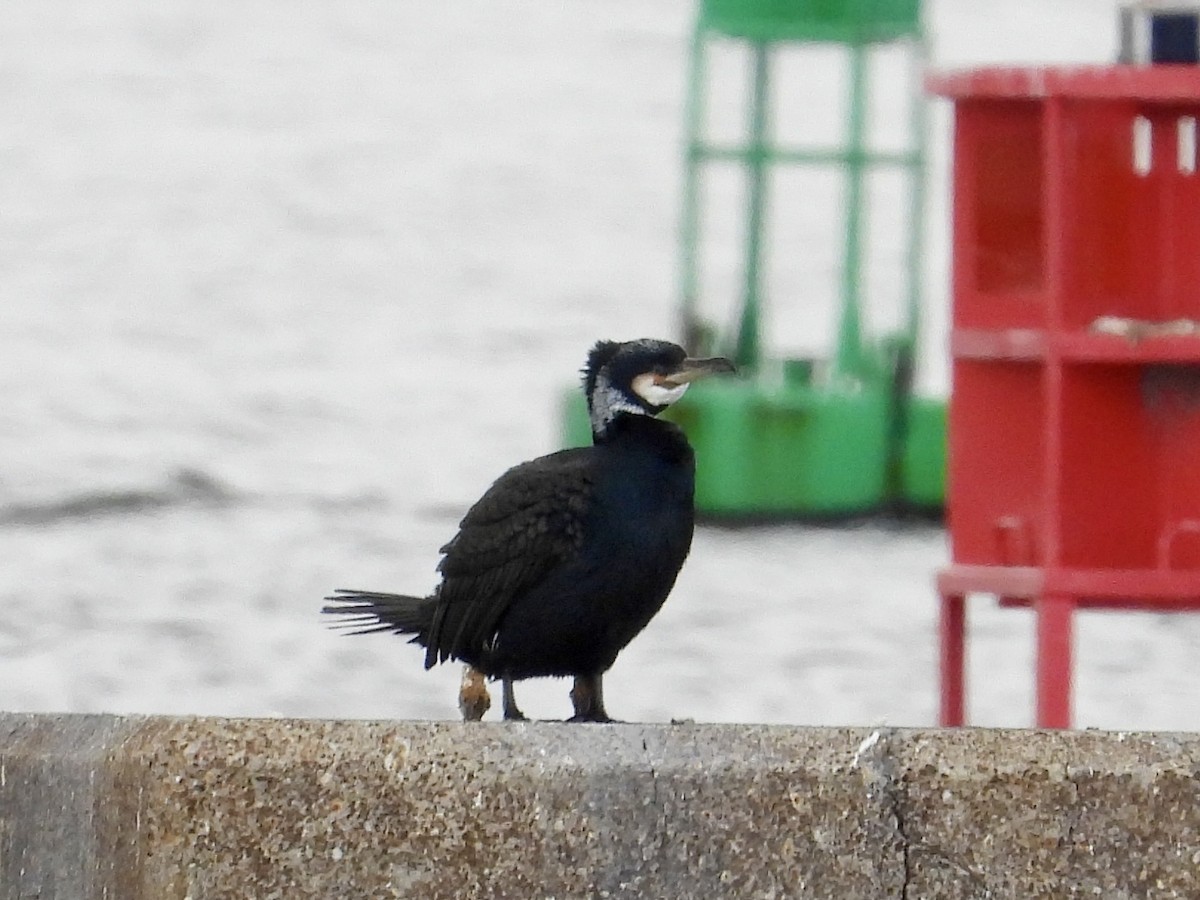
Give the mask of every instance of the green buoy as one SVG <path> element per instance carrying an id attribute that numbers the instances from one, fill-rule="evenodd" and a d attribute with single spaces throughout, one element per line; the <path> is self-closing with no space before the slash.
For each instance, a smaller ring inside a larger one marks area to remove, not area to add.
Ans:
<path id="1" fill-rule="evenodd" d="M 919 326 L 924 150 L 923 99 L 913 97 L 909 150 L 875 151 L 867 144 L 868 55 L 873 45 L 901 41 L 919 62 L 922 46 L 919 0 L 701 0 L 692 44 L 685 115 L 686 145 L 680 237 L 680 309 L 684 344 L 695 354 L 719 352 L 734 358 L 745 375 L 742 379 L 697 385 L 668 414 L 685 428 L 698 454 L 696 501 L 700 514 L 728 518 L 775 518 L 855 515 L 898 506 L 935 509 L 943 503 L 945 478 L 945 401 L 914 396 L 912 378 Z M 771 168 L 778 165 L 826 167 L 844 179 L 843 235 L 835 342 L 828 360 L 765 359 L 761 333 L 762 274 Z M 770 138 L 772 50 L 780 44 L 841 44 L 850 58 L 843 146 L 832 150 L 777 146 Z M 711 162 L 734 162 L 745 177 L 745 233 L 741 303 L 733 336 L 724 337 L 698 314 L 702 171 Z M 884 167 L 903 173 L 908 181 L 905 263 L 907 271 L 905 316 L 897 332 L 872 338 L 863 335 L 862 292 L 864 181 L 869 170 Z M 746 139 L 736 146 L 714 144 L 704 137 L 707 45 L 714 39 L 742 41 L 750 55 Z M 569 446 L 590 442 L 586 413 L 574 389 L 563 412 L 564 435 Z"/>

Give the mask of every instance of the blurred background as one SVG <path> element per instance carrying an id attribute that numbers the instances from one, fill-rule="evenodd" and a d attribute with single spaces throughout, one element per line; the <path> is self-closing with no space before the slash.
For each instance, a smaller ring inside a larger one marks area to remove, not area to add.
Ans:
<path id="1" fill-rule="evenodd" d="M 508 466 L 558 446 L 558 403 L 596 338 L 677 337 L 677 240 L 685 65 L 694 8 L 690 0 L 609 0 L 602 6 L 509 0 L 478 4 L 242 2 L 61 1 L 9 5 L 0 35 L 0 601 L 0 709 L 393 718 L 456 718 L 457 665 L 423 672 L 420 652 L 394 637 L 346 638 L 327 631 L 318 608 L 333 587 L 429 592 L 439 553 L 469 504 Z M 940 526 L 888 523 L 702 529 L 666 609 L 623 654 L 607 680 L 608 708 L 621 719 L 920 725 L 936 720 L 935 568 L 947 558 Z M 1200 728 L 1200 618 L 1099 612 L 1078 617 L 1076 724 L 1125 729 Z M 925 8 L 931 66 L 1112 61 L 1116 46 L 1116 0 L 929 0 Z M 1024 726 L 1032 720 L 1031 617 L 979 597 L 971 606 L 971 721 Z M 946 392 L 948 104 L 936 100 L 931 109 L 921 386 Z M 764 338 L 779 351 L 822 345 L 828 305 L 804 294 L 803 268 L 795 290 L 773 296 Z M 532 682 L 518 693 L 531 716 L 564 717 L 568 682 Z M 798 200 L 783 212 L 801 237 L 818 242 L 830 223 Z M 802 75 L 808 85 L 835 84 L 840 64 L 831 57 Z M 736 279 L 736 258 L 715 256 L 714 297 Z M 734 119 L 733 89 L 716 98 L 715 127 Z M 802 266 L 834 265 L 815 253 Z"/>

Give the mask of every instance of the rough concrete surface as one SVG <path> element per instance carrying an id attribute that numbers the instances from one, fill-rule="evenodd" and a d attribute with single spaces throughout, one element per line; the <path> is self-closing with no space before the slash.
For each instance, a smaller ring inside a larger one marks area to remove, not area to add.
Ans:
<path id="1" fill-rule="evenodd" d="M 502 724 L 0 715 L 0 900 L 35 897 L 201 900 L 208 898 L 714 897 L 913 898 L 1036 897 L 1200 897 L 1200 811 L 1196 736 L 980 730 L 815 729 L 772 726 Z"/>

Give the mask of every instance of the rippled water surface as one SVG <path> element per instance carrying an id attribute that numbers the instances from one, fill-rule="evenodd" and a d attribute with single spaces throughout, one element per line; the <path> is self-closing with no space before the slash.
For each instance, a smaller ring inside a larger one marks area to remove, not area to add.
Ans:
<path id="1" fill-rule="evenodd" d="M 337 586 L 430 590 L 437 553 L 467 506 L 507 466 L 553 448 L 557 401 L 595 338 L 672 334 L 682 73 L 690 4 L 668 3 L 311 4 L 258 0 L 234 6 L 117 0 L 13 5 L 0 32 L 0 431 L 0 705 L 3 709 L 375 717 L 453 717 L 457 670 L 421 671 L 419 652 L 396 639 L 336 637 L 319 620 L 320 597 Z M 668 607 L 620 659 L 607 681 L 609 708 L 621 718 L 920 724 L 935 719 L 934 570 L 947 555 L 937 527 L 885 525 L 702 530 Z M 1095 614 L 1081 620 L 1078 717 L 1085 726 L 1200 728 L 1200 618 Z M 1000 6 L 948 0 L 928 4 L 934 63 L 1103 60 L 1113 52 L 1113 5 L 1082 0 L 1013 0 Z M 1030 721 L 1030 620 L 981 600 L 973 608 L 974 712 L 987 724 Z M 927 302 L 930 330 L 922 382 L 945 386 L 945 109 L 935 109 Z M 822 313 L 802 297 L 776 303 L 781 345 L 820 330 Z M 565 682 L 526 686 L 522 703 L 535 716 L 567 712 Z M 779 216 L 813 240 L 828 232 L 828 220 L 793 202 Z M 808 74 L 818 86 L 837 74 L 827 61 Z M 896 281 L 883 266 L 871 278 Z"/>

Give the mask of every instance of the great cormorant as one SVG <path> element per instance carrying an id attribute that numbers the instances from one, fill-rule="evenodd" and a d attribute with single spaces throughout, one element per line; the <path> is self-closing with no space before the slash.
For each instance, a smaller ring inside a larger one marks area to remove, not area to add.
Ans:
<path id="1" fill-rule="evenodd" d="M 691 359 L 678 344 L 645 338 L 626 342 L 599 341 L 591 351 L 582 374 L 593 435 L 593 446 L 558 451 L 514 467 L 501 476 L 463 518 L 458 534 L 441 549 L 441 582 L 429 597 L 338 589 L 323 611 L 342 616 L 353 633 L 388 632 L 413 635 L 410 642 L 426 647 L 425 667 L 454 658 L 469 664 L 461 699 L 464 717 L 479 719 L 490 702 L 479 674 L 502 679 L 504 719 L 524 719 L 513 695 L 513 681 L 542 676 L 574 676 L 572 721 L 608 722 L 602 694 L 602 678 L 617 656 L 661 608 L 688 553 L 693 535 L 694 455 L 685 435 L 676 425 L 656 418 L 698 378 L 735 369 L 726 358 Z"/>

